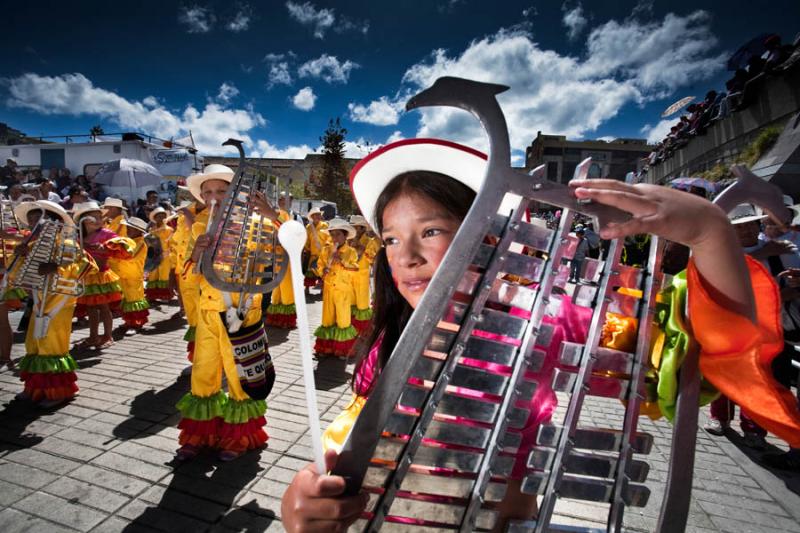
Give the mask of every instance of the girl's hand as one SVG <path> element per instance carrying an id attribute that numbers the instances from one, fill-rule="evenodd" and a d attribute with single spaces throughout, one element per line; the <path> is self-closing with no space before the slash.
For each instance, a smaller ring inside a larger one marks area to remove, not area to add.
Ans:
<path id="1" fill-rule="evenodd" d="M 271 205 L 262 191 L 254 191 L 250 198 L 251 203 L 256 210 L 262 215 L 273 220 L 278 219 L 278 213 Z"/>
<path id="2" fill-rule="evenodd" d="M 622 223 L 610 223 L 606 228 L 600 228 L 600 236 L 605 239 L 614 239 L 636 234 L 649 233 L 692 247 L 705 243 L 711 240 L 727 237 L 730 233 L 730 225 L 724 212 L 703 198 L 678 190 L 651 184 L 627 184 L 621 181 L 604 179 L 570 181 L 570 186 L 575 187 L 575 194 L 580 199 L 589 199 L 627 211 L 633 215 L 631 219 Z"/>
<path id="3" fill-rule="evenodd" d="M 368 495 L 363 492 L 355 496 L 343 496 L 346 481 L 340 476 L 318 475 L 315 464 L 311 463 L 297 473 L 282 498 L 281 515 L 283 525 L 288 532 L 344 532 L 360 516 L 368 501 Z M 325 457 L 326 467 L 331 470 L 335 464 L 338 456 L 334 450 L 327 450 Z"/>

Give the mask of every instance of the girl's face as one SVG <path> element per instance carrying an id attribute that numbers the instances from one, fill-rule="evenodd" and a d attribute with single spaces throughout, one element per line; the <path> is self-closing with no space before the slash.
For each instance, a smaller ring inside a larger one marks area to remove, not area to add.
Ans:
<path id="1" fill-rule="evenodd" d="M 330 234 L 333 241 L 336 246 L 341 246 L 345 242 L 347 235 L 347 231 L 337 230 L 330 230 Z"/>
<path id="2" fill-rule="evenodd" d="M 103 227 L 102 216 L 102 211 L 93 211 L 83 214 L 80 220 L 83 225 L 85 231 L 91 233 L 97 231 Z"/>
<path id="3" fill-rule="evenodd" d="M 166 218 L 167 214 L 165 213 L 159 213 L 154 216 L 155 222 L 157 225 L 161 225 L 164 221 Z"/>
<path id="4" fill-rule="evenodd" d="M 201 187 L 201 195 L 206 206 L 211 206 L 212 200 L 215 201 L 217 207 L 220 206 L 227 192 L 229 183 L 223 180 L 213 179 L 214 180 L 209 180 L 203 183 Z"/>
<path id="5" fill-rule="evenodd" d="M 381 237 L 384 244 L 389 265 L 398 290 L 412 308 L 416 308 L 461 224 L 439 204 L 431 199 L 422 195 L 404 193 L 388 203 L 383 213 L 383 229 Z"/>

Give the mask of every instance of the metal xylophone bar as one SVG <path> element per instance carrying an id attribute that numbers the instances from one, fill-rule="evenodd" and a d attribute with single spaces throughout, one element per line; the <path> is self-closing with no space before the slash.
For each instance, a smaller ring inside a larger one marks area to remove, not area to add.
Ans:
<path id="1" fill-rule="evenodd" d="M 661 244 L 652 241 L 647 268 L 643 271 L 618 264 L 619 244 L 614 242 L 611 248 L 595 298 L 597 302 L 587 344 L 564 343 L 561 348 L 560 367 L 553 375 L 553 389 L 571 395 L 562 425 L 549 424 L 541 427 L 536 448 L 532 451 L 528 464 L 530 472 L 523 485 L 523 491 L 544 496 L 538 518 L 531 521 L 517 521 L 511 524 L 509 531 L 562 531 L 561 526 L 550 523 L 556 501 L 560 499 L 586 500 L 610 503 L 607 530 L 618 531 L 622 524 L 622 513 L 625 504 L 637 506 L 645 505 L 650 491 L 642 485 L 629 483 L 644 483 L 649 469 L 646 463 L 632 459 L 632 453 L 648 453 L 652 443 L 651 436 L 635 433 L 647 364 L 642 361 L 648 352 L 650 333 L 654 312 L 655 296 L 661 284 L 660 273 L 653 276 L 648 273 L 660 271 Z M 577 427 L 584 398 L 587 394 L 621 399 L 626 404 L 622 430 L 582 427 Z M 605 321 L 607 310 L 636 318 L 639 325 L 635 352 L 629 353 L 599 347 L 599 331 L 595 327 Z M 624 295 L 615 290 L 619 288 L 642 289 L 642 299 Z"/>

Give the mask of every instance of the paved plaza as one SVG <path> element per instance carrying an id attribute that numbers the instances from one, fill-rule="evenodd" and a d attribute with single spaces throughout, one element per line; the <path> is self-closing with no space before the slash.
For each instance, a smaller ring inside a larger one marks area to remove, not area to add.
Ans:
<path id="1" fill-rule="evenodd" d="M 308 462 L 310 453 L 297 331 L 268 330 L 277 372 L 276 384 L 268 400 L 269 448 L 248 454 L 228 464 L 208 455 L 183 465 L 172 463 L 178 436 L 176 402 L 189 388 L 189 379 L 180 372 L 189 365 L 185 357 L 185 321 L 169 318 L 178 308 L 166 306 L 151 312 L 151 324 L 140 334 L 121 337 L 113 347 L 97 352 L 89 350 L 75 353 L 81 392 L 73 402 L 48 412 L 13 399 L 22 388 L 17 376 L 6 369 L 0 372 L 0 532 L 11 532 L 230 531 L 252 532 L 281 531 L 280 499 L 296 470 Z M 716 439 L 700 431 L 697 440 L 697 456 L 689 532 L 800 532 L 800 475 L 772 471 L 759 464 L 760 453 L 743 447 L 738 433 Z M 625 526 L 630 531 L 653 531 L 666 475 L 671 429 L 667 422 L 641 419 L 640 428 L 654 436 L 655 444 L 649 457 L 651 494 L 647 508 L 625 510 Z M 320 361 L 316 374 L 319 402 L 323 425 L 334 418 L 348 401 L 351 367 L 340 361 Z M 602 528 L 603 505 L 582 504 L 557 507 L 560 522 L 573 523 L 578 519 L 594 520 Z M 618 420 L 622 413 L 618 402 L 590 399 L 583 414 L 596 424 Z M 311 324 L 318 324 L 322 304 L 316 299 L 311 306 Z M 17 334 L 13 358 L 23 357 L 22 334 Z M 76 341 L 88 333 L 84 327 L 74 333 Z M 21 313 L 12 313 L 12 324 L 15 328 Z M 786 449 L 780 441 L 770 439 L 771 445 Z"/>

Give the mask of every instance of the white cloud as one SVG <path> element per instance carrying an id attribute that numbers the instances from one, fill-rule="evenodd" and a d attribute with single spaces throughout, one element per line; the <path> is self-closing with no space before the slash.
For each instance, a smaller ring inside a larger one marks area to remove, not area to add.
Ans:
<path id="1" fill-rule="evenodd" d="M 240 4 L 237 11 L 232 19 L 227 22 L 226 27 L 229 30 L 236 33 L 245 31 L 249 28 L 252 16 L 252 7 L 248 4 Z"/>
<path id="2" fill-rule="evenodd" d="M 290 145 L 284 148 L 279 148 L 264 140 L 258 140 L 250 154 L 251 157 L 277 158 L 298 159 L 304 159 L 308 153 L 318 152 L 319 149 L 316 150 L 305 144 L 299 145 Z"/>
<path id="3" fill-rule="evenodd" d="M 327 30 L 331 28 L 335 22 L 334 10 L 325 8 L 317 9 L 314 5 L 309 2 L 300 3 L 287 1 L 286 6 L 291 17 L 303 25 L 312 27 L 314 36 L 319 39 L 323 39 Z"/>
<path id="4" fill-rule="evenodd" d="M 616 116 L 625 105 L 646 103 L 674 93 L 683 86 L 699 83 L 712 77 L 724 63 L 724 55 L 713 56 L 716 40 L 711 33 L 707 15 L 697 12 L 684 16 L 670 14 L 655 22 L 611 21 L 593 30 L 587 38 L 587 48 L 585 57 L 566 56 L 541 47 L 526 31 L 503 29 L 494 34 L 472 42 L 460 53 L 451 54 L 443 50 L 435 50 L 426 58 L 407 69 L 394 96 L 382 96 L 366 104 L 350 103 L 350 119 L 372 116 L 377 118 L 382 115 L 369 113 L 428 87 L 440 76 L 453 76 L 507 85 L 512 89 L 498 96 L 509 124 L 512 149 L 523 152 L 538 131 L 578 138 L 589 136 L 609 120 Z M 412 114 L 419 116 L 416 135 L 446 138 L 486 150 L 488 145 L 484 131 L 477 120 L 466 112 L 452 108 L 421 108 Z M 396 123 L 387 118 L 383 121 L 388 125 Z"/>
<path id="5" fill-rule="evenodd" d="M 101 117 L 124 128 L 142 131 L 164 138 L 176 137 L 190 130 L 200 150 L 206 153 L 221 153 L 228 150 L 222 148 L 221 143 L 231 137 L 238 138 L 251 146 L 252 140 L 248 133 L 252 129 L 266 124 L 265 118 L 251 108 L 239 109 L 228 109 L 215 102 L 207 102 L 202 111 L 191 104 L 187 104 L 182 112 L 174 112 L 166 108 L 154 97 L 150 96 L 140 101 L 126 99 L 111 91 L 94 86 L 90 80 L 80 73 L 66 74 L 58 76 L 43 76 L 33 73 L 27 73 L 20 76 L 6 80 L 9 96 L 6 103 L 9 107 L 26 109 L 46 115 L 62 114 L 75 116 L 86 115 Z"/>
<path id="6" fill-rule="evenodd" d="M 343 63 L 338 60 L 336 56 L 331 56 L 323 53 L 320 57 L 303 63 L 298 69 L 298 75 L 302 78 L 310 77 L 315 78 L 319 78 L 328 83 L 347 83 L 351 72 L 354 69 L 359 68 L 359 65 L 347 59 Z"/>
<path id="7" fill-rule="evenodd" d="M 183 6 L 179 8 L 178 18 L 178 22 L 184 25 L 188 33 L 206 33 L 210 31 L 216 21 L 216 17 L 210 8 L 195 5 L 191 6 Z"/>
<path id="8" fill-rule="evenodd" d="M 271 65 L 269 70 L 267 87 L 271 88 L 277 85 L 291 85 L 293 81 L 292 75 L 289 70 L 289 66 L 287 62 L 279 62 Z"/>
<path id="9" fill-rule="evenodd" d="M 401 131 L 397 130 L 396 130 L 387 138 L 386 143 L 387 144 L 388 144 L 399 141 L 405 139 Z"/>
<path id="10" fill-rule="evenodd" d="M 579 2 L 573 9 L 568 9 L 565 3 L 562 7 L 564 14 L 562 21 L 564 25 L 568 30 L 568 38 L 572 40 L 576 39 L 582 32 L 586 26 L 588 21 L 584 14 L 582 5 Z"/>
<path id="11" fill-rule="evenodd" d="M 240 92 L 233 84 L 228 84 L 227 82 L 223 82 L 220 87 L 218 94 L 216 98 L 219 103 L 223 105 L 227 105 L 233 98 L 237 96 Z"/>
<path id="12" fill-rule="evenodd" d="M 355 122 L 359 122 L 382 126 L 397 124 L 401 113 L 404 107 L 404 102 L 397 99 L 391 100 L 385 96 L 371 102 L 367 105 L 348 103 L 349 117 Z"/>
<path id="13" fill-rule="evenodd" d="M 678 121 L 674 118 L 659 121 L 654 127 L 647 123 L 640 131 L 641 135 L 646 135 L 648 144 L 657 144 L 663 140 L 670 132 L 670 128 Z"/>
<path id="14" fill-rule="evenodd" d="M 315 105 L 317 97 L 314 93 L 311 87 L 307 86 L 299 90 L 292 98 L 292 102 L 295 107 L 303 111 L 309 111 L 313 109 Z"/>

